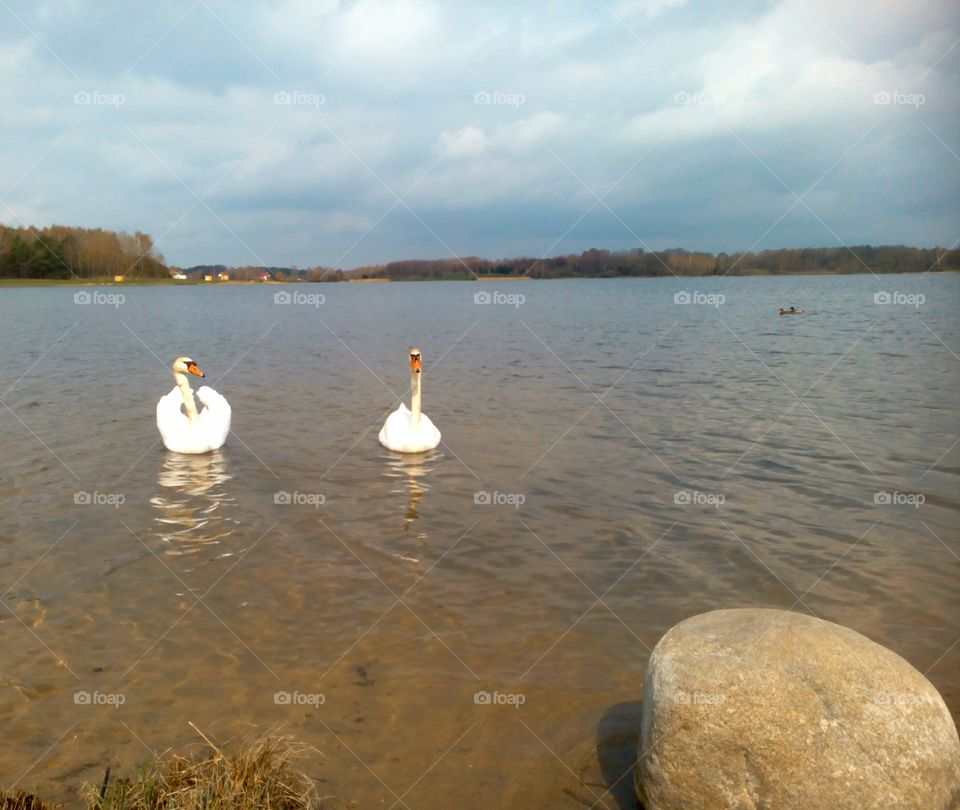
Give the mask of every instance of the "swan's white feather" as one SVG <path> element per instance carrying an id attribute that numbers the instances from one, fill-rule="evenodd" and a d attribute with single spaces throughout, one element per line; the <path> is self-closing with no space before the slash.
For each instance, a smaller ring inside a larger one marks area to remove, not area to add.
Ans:
<path id="1" fill-rule="evenodd" d="M 202 386 L 196 391 L 196 396 L 205 406 L 199 413 L 200 421 L 209 440 L 212 449 L 216 449 L 222 446 L 225 442 L 230 430 L 232 412 L 228 401 L 220 393 L 208 386 Z"/>
<path id="2" fill-rule="evenodd" d="M 231 419 L 231 408 L 226 399 L 212 388 L 203 385 L 194 395 L 204 407 L 199 410 L 197 422 L 193 425 L 181 409 L 183 398 L 179 388 L 175 386 L 169 393 L 159 399 L 156 410 L 157 424 L 164 446 L 170 451 L 189 454 L 197 454 L 209 452 L 223 446 L 230 429 Z"/>
<path id="3" fill-rule="evenodd" d="M 412 453 L 428 451 L 438 446 L 441 440 L 441 434 L 426 414 L 421 413 L 419 424 L 415 427 L 412 423 L 412 413 L 402 402 L 395 411 L 390 414 L 380 432 L 378 437 L 381 444 L 388 449 L 398 452 Z"/>

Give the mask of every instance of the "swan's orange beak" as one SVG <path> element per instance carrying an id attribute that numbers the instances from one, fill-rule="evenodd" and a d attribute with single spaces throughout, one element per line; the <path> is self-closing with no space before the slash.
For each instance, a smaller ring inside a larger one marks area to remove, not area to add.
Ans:
<path id="1" fill-rule="evenodd" d="M 417 373 L 421 372 L 422 368 L 422 359 L 420 355 L 411 355 L 411 368 L 413 372 Z"/>
<path id="2" fill-rule="evenodd" d="M 187 370 L 191 373 L 195 375 L 203 378 L 205 375 L 196 363 L 191 362 L 187 366 Z"/>

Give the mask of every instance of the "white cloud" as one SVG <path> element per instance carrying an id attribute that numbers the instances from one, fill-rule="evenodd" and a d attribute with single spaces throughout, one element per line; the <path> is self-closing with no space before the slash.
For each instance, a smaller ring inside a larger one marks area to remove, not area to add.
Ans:
<path id="1" fill-rule="evenodd" d="M 339 33 L 347 50 L 379 60 L 409 53 L 410 49 L 416 49 L 436 33 L 438 14 L 435 5 L 423 0 L 359 0 L 345 10 L 339 21 Z"/>
<path id="2" fill-rule="evenodd" d="M 486 149 L 488 142 L 487 137 L 483 130 L 472 125 L 468 125 L 457 130 L 441 132 L 438 138 L 438 150 L 442 156 L 447 156 L 452 158 L 461 157 L 474 157 L 483 153 Z"/>
<path id="3" fill-rule="evenodd" d="M 682 7 L 687 4 L 687 0 L 619 0 L 614 6 L 615 13 L 620 17 L 640 16 L 651 17 L 656 17 L 670 10 Z"/>

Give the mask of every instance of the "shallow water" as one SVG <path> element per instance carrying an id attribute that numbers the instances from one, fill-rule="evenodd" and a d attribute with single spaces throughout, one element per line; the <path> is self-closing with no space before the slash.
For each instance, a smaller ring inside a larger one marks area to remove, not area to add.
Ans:
<path id="1" fill-rule="evenodd" d="M 124 302 L 74 303 L 75 287 L 0 289 L 0 489 L 0 629 L 2 633 L 0 777 L 74 803 L 76 784 L 130 771 L 152 751 L 197 743 L 189 721 L 217 740 L 277 724 L 315 748 L 305 764 L 337 806 L 447 808 L 468 794 L 474 807 L 625 807 L 630 775 L 605 795 L 626 767 L 648 651 L 672 624 L 699 611 L 736 606 L 780 606 L 844 623 L 902 654 L 940 689 L 956 718 L 960 710 L 958 560 L 958 275 L 459 283 L 101 288 Z M 154 403 L 173 386 L 167 366 L 179 354 L 192 354 L 233 407 L 233 432 L 223 450 L 204 458 L 169 455 L 157 441 Z M 398 457 L 377 445 L 378 427 L 408 389 L 406 350 L 412 343 L 424 350 L 424 408 L 443 433 L 444 445 L 425 457 Z M 880 290 L 924 294 L 922 305 L 873 303 Z M 722 294 L 723 304 L 674 304 L 676 292 Z M 808 311 L 801 317 L 777 317 L 777 306 L 793 304 Z M 876 492 L 901 493 L 900 504 L 874 504 Z M 501 704 L 475 703 L 476 692 L 500 693 Z M 299 293 L 301 303 L 274 303 L 277 292 Z M 480 291 L 502 293 L 487 305 L 473 301 Z"/>

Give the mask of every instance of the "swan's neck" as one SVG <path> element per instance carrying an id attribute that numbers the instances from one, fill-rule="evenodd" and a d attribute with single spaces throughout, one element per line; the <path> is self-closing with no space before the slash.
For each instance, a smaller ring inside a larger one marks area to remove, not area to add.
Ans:
<path id="1" fill-rule="evenodd" d="M 411 410 L 412 414 L 411 423 L 414 427 L 419 424 L 421 415 L 421 374 L 416 372 L 411 372 Z"/>
<path id="2" fill-rule="evenodd" d="M 191 424 L 195 423 L 198 418 L 198 413 L 195 402 L 193 392 L 188 380 L 187 376 L 179 372 L 174 372 L 174 377 L 177 387 L 180 389 L 185 409 L 189 420 Z"/>

